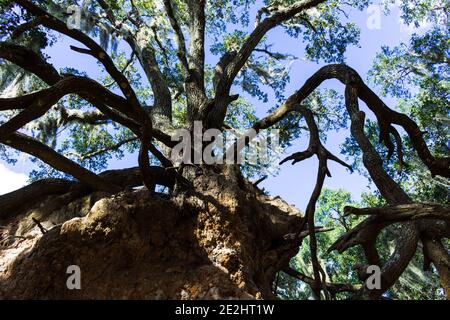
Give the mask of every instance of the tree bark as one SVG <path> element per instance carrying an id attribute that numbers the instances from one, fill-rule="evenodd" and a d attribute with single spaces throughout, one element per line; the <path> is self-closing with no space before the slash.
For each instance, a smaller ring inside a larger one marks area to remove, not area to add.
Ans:
<path id="1" fill-rule="evenodd" d="M 101 199 L 90 205 L 90 209 L 79 217 L 68 217 L 69 207 L 37 216 L 38 220 L 48 231 L 43 236 L 29 220 L 38 215 L 35 209 L 6 221 L 6 227 L 27 240 L 12 242 L 0 252 L 0 298 L 36 299 L 77 298 L 217 299 L 221 298 L 274 299 L 271 288 L 276 272 L 282 269 L 298 251 L 298 240 L 287 236 L 298 231 L 303 219 L 300 212 L 280 199 L 267 196 L 229 168 L 219 174 L 208 168 L 195 169 L 191 167 L 185 175 L 194 183 L 187 191 L 175 194 L 170 197 L 160 194 L 150 194 L 147 190 L 127 191 L 114 196 L 103 194 L 95 196 Z M 66 270 L 69 265 L 78 265 L 81 270 L 81 290 L 68 290 L 66 286 L 67 275 Z M 16 245 L 15 254 L 11 260 L 11 252 Z M 19 232 L 13 226 L 19 224 Z M 7 231 L 3 231 L 3 237 L 7 237 Z"/>

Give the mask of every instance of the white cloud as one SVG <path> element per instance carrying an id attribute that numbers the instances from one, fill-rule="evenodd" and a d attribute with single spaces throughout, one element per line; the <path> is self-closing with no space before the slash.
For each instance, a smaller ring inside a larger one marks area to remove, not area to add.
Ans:
<path id="1" fill-rule="evenodd" d="M 2 164 L 0 162 L 0 195 L 13 191 L 22 187 L 27 184 L 28 177 L 24 174 L 14 172 L 9 169 Z"/>

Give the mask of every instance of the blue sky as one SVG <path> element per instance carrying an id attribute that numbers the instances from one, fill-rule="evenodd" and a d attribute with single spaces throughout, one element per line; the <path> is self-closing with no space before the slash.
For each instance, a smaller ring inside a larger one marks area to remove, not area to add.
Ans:
<path id="1" fill-rule="evenodd" d="M 346 63 L 358 71 L 365 79 L 375 55 L 380 49 L 382 45 L 394 46 L 403 41 L 408 41 L 412 31 L 401 25 L 398 15 L 398 11 L 394 9 L 390 15 L 381 17 L 380 29 L 368 29 L 367 24 L 369 13 L 356 10 L 350 11 L 349 20 L 355 22 L 361 29 L 360 47 L 350 47 L 346 55 Z M 315 183 L 317 168 L 317 160 L 313 158 L 292 166 L 288 163 L 284 164 L 277 176 L 269 178 L 260 185 L 274 195 L 278 195 L 304 211 Z M 300 40 L 291 38 L 285 34 L 282 28 L 276 28 L 268 34 L 268 42 L 274 44 L 273 49 L 277 51 L 290 53 L 299 58 L 291 66 L 291 79 L 285 91 L 286 97 L 299 88 L 322 64 L 313 63 L 303 60 L 303 47 Z M 56 68 L 71 67 L 86 71 L 93 79 L 99 75 L 98 67 L 94 59 L 74 52 L 69 49 L 69 45 L 75 43 L 62 37 L 57 44 L 45 51 L 51 57 L 50 61 Z M 333 177 L 326 180 L 325 186 L 334 189 L 343 188 L 351 192 L 355 199 L 359 199 L 361 192 L 368 191 L 368 180 L 357 173 L 350 174 L 348 170 L 341 166 L 331 162 L 329 166 Z M 26 183 L 26 176 L 33 168 L 26 157 L 21 157 L 15 166 L 0 163 L 0 195 L 18 188 Z M 339 155 L 340 146 L 349 134 L 348 129 L 338 132 L 334 132 L 329 135 L 326 146 L 332 152 Z M 128 155 L 123 160 L 111 162 L 110 168 L 120 168 L 136 166 L 137 162 L 136 155 Z M 266 104 L 253 99 L 258 116 L 264 116 L 273 105 L 270 98 Z M 286 154 L 303 150 L 307 144 L 308 136 L 304 136 L 287 150 Z M 334 79 L 323 84 L 323 88 L 330 88 L 342 93 L 345 88 Z M 207 53 L 207 63 L 215 64 L 218 58 Z M 384 98 L 391 107 L 395 107 L 395 100 Z M 377 93 L 377 88 L 371 85 Z"/>

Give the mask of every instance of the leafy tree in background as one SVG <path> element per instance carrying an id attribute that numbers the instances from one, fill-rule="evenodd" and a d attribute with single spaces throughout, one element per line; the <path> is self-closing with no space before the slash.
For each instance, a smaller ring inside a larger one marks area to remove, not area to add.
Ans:
<path id="1" fill-rule="evenodd" d="M 369 79 L 382 87 L 382 92 L 401 99 L 396 111 L 388 107 L 365 83 L 355 70 L 344 64 L 346 47 L 359 44 L 359 28 L 345 17 L 350 8 L 365 9 L 371 1 L 307 0 L 254 1 L 248 0 L 163 0 L 159 1 L 119 0 L 66 1 L 1 0 L 0 59 L 2 97 L 0 101 L 0 158 L 14 164 L 19 154 L 29 154 L 37 169 L 31 173 L 33 185 L 0 198 L 3 208 L 0 218 L 13 215 L 51 194 L 64 193 L 69 182 L 75 181 L 91 192 L 98 190 L 113 194 L 129 189 L 117 172 L 105 172 L 111 159 L 135 153 L 140 167 L 125 169 L 125 173 L 139 172 L 130 187 L 143 185 L 153 194 L 159 185 L 168 188 L 170 197 L 189 191 L 190 166 L 175 167 L 168 156 L 174 145 L 171 136 L 178 127 L 192 130 L 194 121 L 202 121 L 204 129 L 280 129 L 282 147 L 288 146 L 308 131 L 309 145 L 305 151 L 297 152 L 282 161 L 296 163 L 315 156 L 319 162 L 316 184 L 300 228 L 295 236 L 300 252 L 290 265 L 279 265 L 274 287 L 282 298 L 379 298 L 383 295 L 395 298 L 439 298 L 436 273 L 447 294 L 450 287 L 450 258 L 444 244 L 448 234 L 448 180 L 450 176 L 448 150 L 448 46 L 447 3 L 443 1 L 401 1 L 402 17 L 406 24 L 432 23 L 426 34 L 412 36 L 410 42 L 394 48 L 384 48 L 375 60 Z M 269 31 L 280 25 L 287 34 L 302 41 L 308 60 L 330 63 L 321 68 L 288 98 L 284 90 L 289 80 L 289 63 L 295 58 L 292 54 L 274 51 L 266 36 Z M 361 203 L 355 203 L 345 191 L 322 190 L 326 177 L 332 177 L 327 165 L 330 160 L 367 175 L 378 189 L 376 195 L 366 195 Z M 70 47 L 74 54 L 82 54 L 98 63 L 100 75 L 92 75 L 68 68 L 57 70 L 47 61 L 44 51 L 62 37 L 81 43 Z M 351 166 L 329 152 L 324 145 L 328 132 L 349 127 L 351 135 L 342 151 L 355 161 Z M 382 266 L 382 287 L 372 291 L 364 285 L 365 267 L 372 264 Z M 275 97 L 270 113 L 262 119 L 257 118 L 248 96 L 268 103 L 270 94 Z M 74 4 L 83 9 L 80 29 L 68 27 L 67 7 Z M 243 165 L 235 171 L 237 176 L 262 177 L 267 167 Z M 338 79 L 345 88 L 345 94 L 318 88 L 327 79 Z M 437 272 L 425 275 L 415 271 L 421 258 L 427 268 L 433 263 Z M 367 105 L 376 120 L 367 119 L 359 107 L 359 99 Z M 204 62 L 207 50 L 217 58 L 213 66 Z M 421 277 L 419 286 L 411 274 Z M 423 254 L 416 253 L 418 247 L 424 247 Z M 429 290 L 421 290 L 430 283 Z M 301 280 L 301 285 L 290 278 Z"/>

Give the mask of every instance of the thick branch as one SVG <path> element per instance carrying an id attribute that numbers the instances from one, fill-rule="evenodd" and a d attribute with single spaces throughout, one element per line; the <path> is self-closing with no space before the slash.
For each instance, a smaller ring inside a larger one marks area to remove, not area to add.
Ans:
<path id="1" fill-rule="evenodd" d="M 61 171 L 70 175 L 77 179 L 81 182 L 91 187 L 96 190 L 100 190 L 114 193 L 120 190 L 118 187 L 107 182 L 94 173 L 86 169 L 61 155 L 49 147 L 32 138 L 20 133 L 14 133 L 5 138 L 0 136 L 0 142 L 20 151 L 31 155 L 39 159 L 48 164 L 57 170 Z"/>
<path id="2" fill-rule="evenodd" d="M 412 202 L 409 197 L 403 190 L 384 170 L 382 160 L 371 143 L 364 133 L 364 113 L 359 110 L 357 95 L 357 89 L 353 86 L 355 77 L 351 77 L 345 91 L 346 106 L 351 118 L 351 130 L 352 134 L 358 143 L 363 153 L 363 162 L 368 171 L 384 198 L 392 205 L 407 204 Z M 385 291 L 393 285 L 404 271 L 416 250 L 419 238 L 415 223 L 407 222 L 402 225 L 396 241 L 396 246 L 394 252 L 382 268 L 381 281 L 381 288 L 371 290 L 366 287 L 358 294 L 362 297 L 375 299 L 380 297 Z M 369 228 L 369 236 L 364 241 L 363 247 L 365 250 L 369 262 L 373 263 L 372 259 L 379 260 L 375 245 L 376 237 L 380 229 L 385 224 L 376 223 L 374 228 Z M 362 225 L 371 223 L 370 217 L 348 233 L 354 235 L 356 230 Z M 350 240 L 356 239 L 350 235 Z"/>
<path id="3" fill-rule="evenodd" d="M 345 207 L 344 211 L 346 215 L 352 214 L 353 215 L 369 215 L 376 216 L 376 221 L 381 222 L 392 223 L 405 221 L 423 219 L 436 219 L 446 221 L 450 223 L 450 206 L 445 204 L 423 203 L 412 203 L 414 204 L 409 204 L 394 206 L 375 208 L 363 208 Z"/>
<path id="4" fill-rule="evenodd" d="M 306 151 L 300 152 L 295 153 L 281 161 L 280 164 L 282 164 L 287 161 L 291 161 L 292 159 L 292 164 L 302 161 L 309 158 L 315 154 L 320 158 L 323 157 L 326 161 L 331 160 L 336 162 L 346 167 L 353 172 L 353 168 L 348 164 L 343 161 L 334 155 L 328 150 L 324 147 L 320 139 L 319 130 L 315 120 L 312 112 L 304 106 L 298 104 L 295 109 L 295 110 L 301 113 L 305 119 L 310 133 L 309 145 Z M 332 176 L 331 175 L 327 168 L 326 172 L 328 176 Z"/>
<path id="5" fill-rule="evenodd" d="M 50 86 L 54 85 L 63 79 L 52 65 L 48 63 L 38 54 L 22 46 L 13 45 L 6 43 L 0 43 L 0 57 L 9 61 L 36 75 Z M 97 92 L 93 95 L 87 95 L 81 94 L 82 97 L 95 106 L 112 120 L 129 128 L 135 132 L 139 130 L 135 121 L 131 119 L 132 115 L 127 116 L 129 113 L 126 107 L 126 100 L 122 98 L 118 100 L 113 96 L 110 102 L 116 101 L 115 108 L 124 112 L 125 114 L 110 108 L 106 105 L 97 97 Z M 35 97 L 30 95 L 28 100 L 24 102 L 24 98 L 12 98 L 8 100 L 4 100 L 0 107 L 1 110 L 7 110 L 20 108 L 24 105 L 29 105 Z M 92 87 L 99 88 L 105 93 L 105 101 L 111 93 L 98 84 Z M 170 137 L 163 140 L 165 144 L 170 144 Z M 156 139 L 163 135 L 155 135 Z"/>
<path id="6" fill-rule="evenodd" d="M 71 181 L 60 179 L 43 179 L 45 180 L 40 180 L 20 189 L 0 196 L 0 219 L 4 218 L 7 216 L 18 213 L 29 205 L 29 198 L 36 202 L 36 199 L 43 199 L 49 195 L 62 194 L 68 192 L 76 183 L 75 181 Z"/>
<path id="7" fill-rule="evenodd" d="M 205 52 L 205 0 L 188 0 L 189 16 L 190 16 L 189 31 L 190 38 L 189 45 L 189 69 L 192 73 L 199 88 L 204 92 L 204 74 Z"/>
<path id="8" fill-rule="evenodd" d="M 43 199 L 48 196 L 67 194 L 68 202 L 72 201 L 93 191 L 91 188 L 78 182 L 59 179 L 42 179 L 15 191 L 0 196 L 0 219 L 4 219 L 10 216 L 17 214 L 37 205 Z M 127 189 L 143 185 L 140 169 L 137 167 L 117 170 L 108 170 L 98 175 L 110 184 L 118 186 L 123 189 Z M 150 168 L 156 184 L 165 186 L 172 190 L 174 186 L 176 178 L 174 174 L 161 167 L 151 166 Z"/>
<path id="9" fill-rule="evenodd" d="M 434 239 L 426 238 L 422 239 L 427 256 L 433 263 L 437 270 L 439 274 L 441 284 L 447 296 L 447 299 L 450 299 L 450 256 L 448 251 L 439 239 Z"/>
<path id="10" fill-rule="evenodd" d="M 57 71 L 52 65 L 48 63 L 37 53 L 22 46 L 8 43 L 0 42 L 0 58 L 5 59 L 12 62 L 22 68 L 34 74 L 40 78 L 47 83 L 51 85 L 59 81 L 61 77 Z"/>

